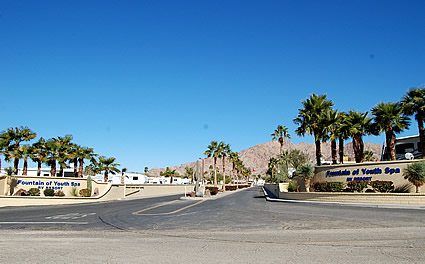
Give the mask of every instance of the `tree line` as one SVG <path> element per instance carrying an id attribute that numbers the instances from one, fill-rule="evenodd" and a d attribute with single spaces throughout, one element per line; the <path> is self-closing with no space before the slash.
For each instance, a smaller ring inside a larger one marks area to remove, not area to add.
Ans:
<path id="1" fill-rule="evenodd" d="M 93 148 L 82 146 L 72 142 L 73 138 L 72 135 L 66 135 L 63 137 L 57 137 L 46 140 L 42 137 L 32 144 L 21 144 L 30 141 L 36 138 L 38 134 L 27 127 L 11 127 L 4 131 L 0 132 L 0 154 L 4 155 L 6 161 L 11 162 L 13 159 L 13 173 L 17 175 L 20 160 L 24 160 L 22 175 L 27 175 L 28 165 L 28 160 L 30 159 L 37 164 L 37 176 L 41 176 L 41 168 L 43 163 L 50 167 L 50 176 L 63 176 L 64 168 L 69 168 L 72 164 L 74 169 L 73 173 L 74 177 L 83 177 L 83 173 L 94 175 L 94 174 L 104 172 L 104 179 L 107 183 L 109 173 L 114 174 L 120 172 L 119 168 L 120 164 L 115 162 L 117 158 L 101 156 L 95 153 Z M 89 165 L 84 168 L 85 160 L 90 161 Z M 57 165 L 59 165 L 59 172 L 57 175 Z M 0 161 L 0 170 L 1 168 L 1 159 Z M 122 171 L 125 172 L 125 167 Z"/>
<path id="2" fill-rule="evenodd" d="M 418 124 L 420 143 L 420 150 L 424 159 L 425 155 L 425 134 L 423 121 L 425 117 L 425 88 L 413 88 L 408 90 L 399 102 L 379 103 L 369 111 L 363 112 L 351 110 L 347 112 L 335 110 L 333 101 L 327 99 L 327 95 L 319 95 L 313 94 L 302 103 L 303 107 L 298 110 L 298 115 L 293 121 L 298 127 L 295 132 L 298 136 L 313 135 L 315 140 L 316 158 L 317 165 L 321 165 L 321 143 L 330 140 L 331 144 L 331 148 L 332 164 L 337 164 L 337 142 L 338 140 L 339 163 L 343 163 L 344 149 L 344 140 L 352 138 L 355 157 L 355 161 L 359 163 L 363 162 L 365 157 L 364 145 L 362 137 L 368 135 L 378 135 L 385 132 L 386 144 L 388 149 L 387 156 L 388 160 L 395 160 L 395 135 L 410 127 L 410 116 L 414 116 Z M 283 145 L 283 138 L 290 138 L 286 126 L 278 126 L 278 128 L 272 136 L 278 139 L 281 144 L 281 153 Z"/>

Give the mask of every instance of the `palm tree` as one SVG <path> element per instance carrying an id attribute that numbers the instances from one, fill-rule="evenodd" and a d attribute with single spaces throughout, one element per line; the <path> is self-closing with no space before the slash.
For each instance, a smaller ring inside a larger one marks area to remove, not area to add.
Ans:
<path id="1" fill-rule="evenodd" d="M 18 174 L 18 170 L 19 160 L 23 158 L 22 146 L 21 148 L 21 146 L 17 148 L 16 147 L 12 148 L 9 148 L 6 155 L 5 160 L 8 162 L 14 161 L 13 173 L 16 175 Z"/>
<path id="2" fill-rule="evenodd" d="M 172 170 L 168 167 L 165 168 L 167 169 L 163 172 L 160 172 L 160 176 L 169 177 L 170 177 L 170 184 L 173 184 L 173 177 L 179 176 L 179 173 L 175 170 L 176 169 Z"/>
<path id="3" fill-rule="evenodd" d="M 409 119 L 403 114 L 403 110 L 400 103 L 385 103 L 381 102 L 373 108 L 371 110 L 374 117 L 374 126 L 381 132 L 385 132 L 386 136 L 386 145 L 389 150 L 388 153 L 388 160 L 395 160 L 395 133 L 399 133 L 405 129 L 409 128 Z"/>
<path id="4" fill-rule="evenodd" d="M 420 143 L 421 152 L 422 154 L 422 158 L 425 158 L 425 131 L 424 127 L 425 111 L 425 88 L 413 88 L 408 91 L 406 95 L 402 98 L 401 103 L 404 113 L 409 116 L 414 115 L 416 120 L 418 124 Z"/>
<path id="5" fill-rule="evenodd" d="M 298 116 L 292 121 L 299 126 L 296 131 L 298 136 L 303 136 L 307 134 L 314 135 L 315 140 L 316 154 L 316 159 L 317 165 L 321 166 L 321 140 L 326 136 L 326 130 L 324 124 L 323 113 L 334 105 L 332 101 L 327 100 L 326 95 L 320 95 L 313 94 L 308 98 L 302 102 L 304 108 L 299 110 Z"/>
<path id="6" fill-rule="evenodd" d="M 193 168 L 189 167 L 185 167 L 186 176 L 191 179 L 192 184 L 194 181 L 194 177 L 193 179 L 194 172 Z"/>
<path id="7" fill-rule="evenodd" d="M 217 174 L 216 170 L 217 156 L 218 158 L 220 154 L 218 150 L 219 144 L 216 142 L 218 141 L 211 141 L 210 145 L 207 146 L 207 150 L 204 153 L 208 158 L 213 157 L 214 165 L 213 164 L 214 172 L 214 186 L 217 186 Z"/>
<path id="8" fill-rule="evenodd" d="M 350 127 L 349 123 L 347 122 L 348 114 L 345 112 L 338 112 L 337 124 L 336 126 L 337 128 L 335 132 L 335 137 L 337 137 L 339 146 L 338 145 L 339 159 L 339 163 L 343 165 L 344 159 L 344 140 L 345 140 L 349 139 L 350 135 L 349 131 Z"/>
<path id="9" fill-rule="evenodd" d="M 14 128 L 10 128 L 6 131 L 1 133 L 0 138 L 3 143 L 1 144 L 7 145 L 6 150 L 4 153 L 7 157 L 7 161 L 8 160 L 14 159 L 14 165 L 15 175 L 18 171 L 19 161 L 21 157 L 19 154 L 21 153 L 20 147 L 20 143 L 25 141 L 29 141 L 35 138 L 37 134 L 27 127 L 16 127 Z M 13 152 L 13 157 L 9 155 Z"/>
<path id="10" fill-rule="evenodd" d="M 277 129 L 271 134 L 272 138 L 272 141 L 277 140 L 279 141 L 280 145 L 280 154 L 284 154 L 283 153 L 284 137 L 290 139 L 291 137 L 289 133 L 288 134 L 288 129 L 286 126 L 278 125 Z"/>
<path id="11" fill-rule="evenodd" d="M 297 176 L 298 176 L 303 179 L 305 183 L 306 191 L 309 192 L 310 188 L 310 181 L 313 176 L 314 172 L 314 168 L 310 163 L 306 163 L 297 168 Z"/>
<path id="12" fill-rule="evenodd" d="M 96 153 L 95 155 L 93 148 L 83 147 L 79 147 L 78 150 L 78 158 L 79 166 L 78 173 L 78 177 L 82 178 L 83 176 L 84 161 L 85 159 L 92 160 L 98 155 Z"/>
<path id="13" fill-rule="evenodd" d="M 368 150 L 369 151 L 365 151 L 364 154 L 364 161 L 375 161 L 374 154 L 372 151 Z"/>
<path id="14" fill-rule="evenodd" d="M 233 166 L 232 169 L 232 175 L 233 185 L 235 182 L 235 173 L 236 165 L 239 159 L 239 156 L 237 152 L 231 152 L 229 155 L 229 159 Z"/>
<path id="15" fill-rule="evenodd" d="M 24 161 L 23 170 L 22 175 L 25 176 L 27 175 L 28 167 L 28 159 L 31 158 L 32 152 L 33 152 L 33 148 L 31 146 L 27 145 L 23 145 L 21 148 L 22 154 L 22 158 Z"/>
<path id="16" fill-rule="evenodd" d="M 279 160 L 273 157 L 272 157 L 269 159 L 268 168 L 270 172 L 272 181 L 277 183 L 276 178 L 275 180 L 274 174 L 275 168 L 279 161 Z"/>
<path id="17" fill-rule="evenodd" d="M 58 155 L 57 160 L 59 164 L 60 168 L 60 172 L 59 173 L 62 178 L 63 176 L 64 168 L 68 167 L 66 163 L 70 160 L 73 160 L 73 155 L 71 155 L 72 151 L 73 143 L 71 143 L 72 137 L 71 135 L 67 135 L 64 137 L 59 137 L 55 140 L 58 145 Z"/>
<path id="18" fill-rule="evenodd" d="M 419 162 L 414 162 L 408 165 L 403 171 L 403 176 L 409 181 L 416 187 L 416 193 L 420 193 L 419 187 L 423 185 L 425 182 L 425 164 L 424 160 Z"/>
<path id="19" fill-rule="evenodd" d="M 115 163 L 116 159 L 115 157 L 110 157 L 108 158 L 104 156 L 101 156 L 99 159 L 99 167 L 100 171 L 104 171 L 104 182 L 108 182 L 108 173 L 115 174 L 121 171 L 117 168 L 121 164 Z"/>
<path id="20" fill-rule="evenodd" d="M 327 109 L 329 110 L 325 111 L 324 118 L 324 122 L 326 123 L 325 128 L 329 134 L 328 134 L 327 138 L 329 138 L 331 142 L 331 150 L 332 164 L 337 164 L 337 150 L 336 141 L 338 137 L 337 134 L 338 124 L 338 120 L 339 112 L 335 110 L 331 109 Z"/>
<path id="21" fill-rule="evenodd" d="M 362 136 L 369 135 L 373 133 L 372 128 L 372 119 L 368 116 L 368 112 L 362 113 L 355 111 L 350 110 L 348 116 L 347 121 L 350 127 L 348 132 L 353 139 L 353 146 L 355 157 L 356 163 L 360 163 L 363 162 L 364 156 L 364 145 L 363 141 Z"/>
<path id="22" fill-rule="evenodd" d="M 225 162 L 226 158 L 231 152 L 230 145 L 228 144 L 223 143 L 225 142 L 220 142 L 219 145 L 218 151 L 221 153 L 218 155 L 222 158 L 223 176 L 223 191 L 225 191 L 226 178 L 225 177 Z"/>
<path id="23" fill-rule="evenodd" d="M 55 177 L 56 175 L 56 162 L 59 156 L 59 145 L 55 139 L 53 138 L 51 139 L 50 139 L 45 143 L 46 149 L 46 164 L 51 167 L 50 173 L 51 177 Z"/>
<path id="24" fill-rule="evenodd" d="M 37 163 L 37 176 L 40 176 L 41 174 L 41 169 L 42 163 L 46 162 L 46 154 L 47 156 L 46 149 L 46 143 L 45 139 L 41 137 L 38 141 L 33 144 L 32 147 L 31 159 L 35 162 Z"/>

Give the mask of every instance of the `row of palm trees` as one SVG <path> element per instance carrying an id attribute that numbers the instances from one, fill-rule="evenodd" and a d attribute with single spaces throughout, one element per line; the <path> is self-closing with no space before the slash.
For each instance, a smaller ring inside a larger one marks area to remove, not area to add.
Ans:
<path id="1" fill-rule="evenodd" d="M 107 181 L 108 177 L 108 173 L 116 173 L 120 171 L 117 167 L 120 166 L 114 157 L 106 157 L 95 154 L 93 148 L 81 146 L 72 142 L 73 137 L 69 135 L 53 138 L 46 140 L 42 137 L 38 139 L 35 143 L 23 145 L 21 143 L 30 141 L 36 138 L 37 134 L 28 127 L 12 127 L 0 133 L 0 154 L 4 154 L 5 160 L 9 162 L 13 160 L 13 164 L 14 174 L 17 174 L 20 160 L 24 160 L 22 175 L 27 175 L 28 163 L 29 158 L 37 164 L 37 176 L 41 176 L 41 170 L 42 164 L 50 165 L 50 173 L 52 177 L 58 175 L 63 176 L 64 168 L 69 168 L 73 163 L 74 173 L 74 177 L 82 177 L 85 160 L 89 160 L 90 164 L 85 168 L 94 173 L 104 172 L 104 180 Z M 56 173 L 56 166 L 59 165 L 59 174 Z M 1 158 L 0 160 L 0 170 L 1 168 Z"/>
<path id="2" fill-rule="evenodd" d="M 368 135 L 378 135 L 383 132 L 386 134 L 386 143 L 388 150 L 388 160 L 395 160 L 395 135 L 408 128 L 410 124 L 410 120 L 409 116 L 414 116 L 418 124 L 422 156 L 425 157 L 425 133 L 423 121 L 425 117 L 425 88 L 415 88 L 409 90 L 403 98 L 398 102 L 391 102 L 385 103 L 381 102 L 371 109 L 372 116 L 367 112 L 360 112 L 351 110 L 347 113 L 333 109 L 334 103 L 330 100 L 328 100 L 326 95 L 319 95 L 313 94 L 308 98 L 302 102 L 303 108 L 298 110 L 298 116 L 292 121 L 299 126 L 295 131 L 298 136 L 313 135 L 315 140 L 316 154 L 316 159 L 317 165 L 321 165 L 321 142 L 329 140 L 331 141 L 332 164 L 337 164 L 337 146 L 336 142 L 339 141 L 339 162 L 343 164 L 344 146 L 344 140 L 352 138 L 355 157 L 355 161 L 359 163 L 364 161 L 364 145 L 362 137 Z M 273 138 L 279 140 L 281 147 L 281 155 L 283 147 L 283 138 L 290 138 L 289 134 L 285 126 L 279 126 L 272 135 Z"/>
<path id="3" fill-rule="evenodd" d="M 207 146 L 207 150 L 203 153 L 209 158 L 213 157 L 214 181 L 214 186 L 218 185 L 217 184 L 217 160 L 220 159 L 222 160 L 223 187 L 225 191 L 226 177 L 226 173 L 225 169 L 226 163 L 227 158 L 232 164 L 232 173 L 231 175 L 232 179 L 236 179 L 238 183 L 240 175 L 244 176 L 248 178 L 251 172 L 248 168 L 246 168 L 243 162 L 239 157 L 239 153 L 231 151 L 230 145 L 223 142 L 211 141 L 211 143 Z"/>

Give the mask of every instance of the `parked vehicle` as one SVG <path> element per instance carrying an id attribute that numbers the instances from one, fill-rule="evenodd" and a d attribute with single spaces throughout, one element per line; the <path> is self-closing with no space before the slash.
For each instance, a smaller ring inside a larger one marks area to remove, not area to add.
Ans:
<path id="1" fill-rule="evenodd" d="M 412 136 L 397 138 L 395 141 L 395 150 L 396 160 L 402 160 L 421 159 L 422 155 L 420 149 L 420 144 L 419 135 L 415 135 L 417 136 Z M 388 151 L 385 141 L 384 143 L 381 155 L 381 161 L 386 161 L 388 160 L 387 151 Z"/>

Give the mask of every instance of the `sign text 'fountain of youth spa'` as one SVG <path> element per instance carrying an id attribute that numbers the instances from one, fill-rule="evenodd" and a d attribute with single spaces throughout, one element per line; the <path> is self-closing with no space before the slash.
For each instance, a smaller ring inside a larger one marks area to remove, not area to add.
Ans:
<path id="1" fill-rule="evenodd" d="M 373 176 L 376 175 L 387 175 L 400 174 L 402 170 L 398 167 L 385 167 L 384 169 L 378 168 L 368 169 L 370 168 L 358 168 L 339 170 L 327 170 L 326 173 L 326 177 L 347 176 L 353 176 L 351 177 L 347 177 L 345 181 L 371 181 Z"/>
<path id="2" fill-rule="evenodd" d="M 63 182 L 64 181 L 46 180 L 25 180 L 19 179 L 18 181 L 18 185 L 28 186 L 31 188 L 37 188 L 41 190 L 46 189 L 63 190 L 64 187 L 80 187 L 80 182 L 71 181 L 67 181 Z"/>

